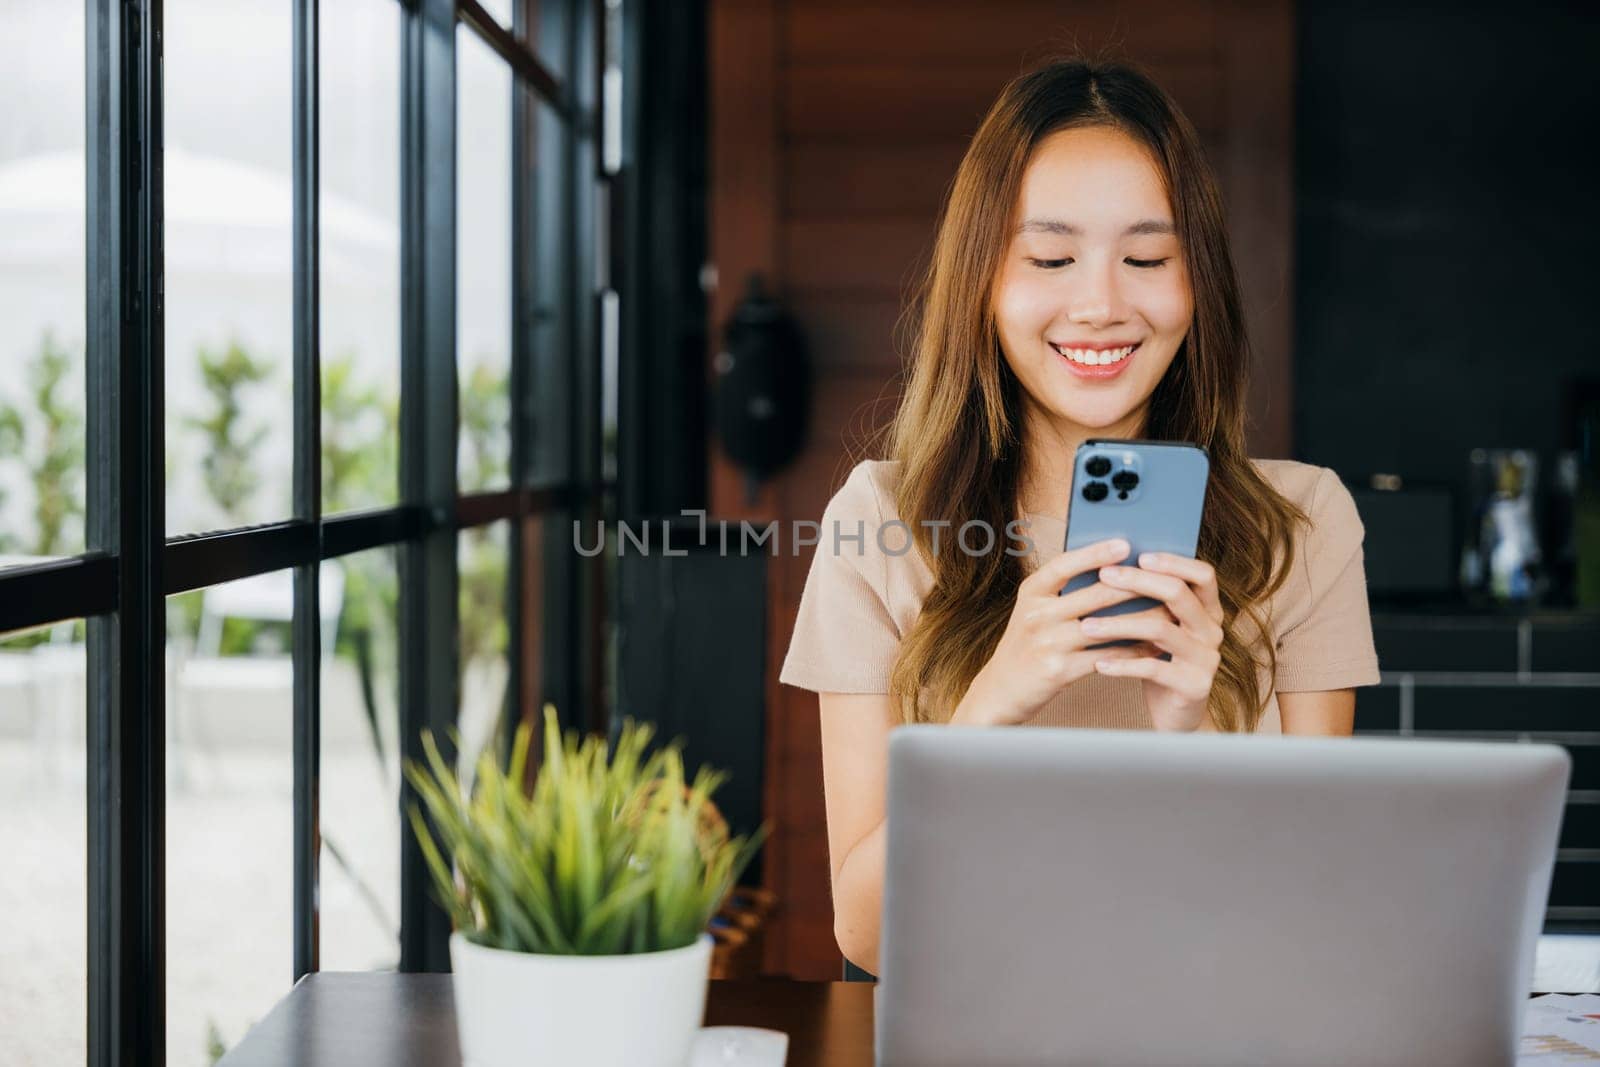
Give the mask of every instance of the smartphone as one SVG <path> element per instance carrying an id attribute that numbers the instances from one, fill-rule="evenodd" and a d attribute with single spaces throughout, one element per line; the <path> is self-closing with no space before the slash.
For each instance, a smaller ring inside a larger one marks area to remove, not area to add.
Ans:
<path id="1" fill-rule="evenodd" d="M 1136 566 L 1141 552 L 1156 552 L 1195 557 L 1209 474 L 1209 456 L 1203 447 L 1191 443 L 1090 438 L 1079 447 L 1074 457 L 1072 490 L 1068 506 L 1065 548 L 1070 550 L 1113 538 L 1126 539 L 1132 550 L 1123 565 Z M 1147 597 L 1137 597 L 1091 613 L 1097 616 L 1126 614 L 1149 609 L 1159 602 Z M 1074 576 L 1059 593 L 1065 595 L 1098 582 L 1098 572 L 1093 570 Z M 1124 638 L 1088 647 L 1099 648 L 1136 644 Z"/>

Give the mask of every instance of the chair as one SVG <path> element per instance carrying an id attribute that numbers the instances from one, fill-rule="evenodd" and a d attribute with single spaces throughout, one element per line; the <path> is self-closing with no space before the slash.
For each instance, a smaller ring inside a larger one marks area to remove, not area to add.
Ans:
<path id="1" fill-rule="evenodd" d="M 847 982 L 878 982 L 877 977 L 845 959 L 843 963 L 843 980 Z"/>
<path id="2" fill-rule="evenodd" d="M 200 625 L 196 643 L 196 657 L 224 658 L 220 653 L 223 623 L 228 617 L 259 621 L 292 622 L 294 599 L 293 571 L 281 570 L 220 584 L 203 590 Z M 336 561 L 328 560 L 321 564 L 319 570 L 319 608 L 323 657 L 331 656 L 334 647 L 337 623 L 342 605 L 344 577 L 342 568 Z"/>
<path id="3" fill-rule="evenodd" d="M 82 778 L 84 764 L 81 748 L 85 717 L 86 660 L 84 643 L 75 638 L 76 622 L 69 620 L 48 626 L 48 641 L 23 650 L 0 651 L 0 692 L 11 707 L 26 715 L 34 751 L 28 763 L 28 779 L 45 785 Z M 0 558 L 0 567 L 16 562 L 19 557 Z"/>

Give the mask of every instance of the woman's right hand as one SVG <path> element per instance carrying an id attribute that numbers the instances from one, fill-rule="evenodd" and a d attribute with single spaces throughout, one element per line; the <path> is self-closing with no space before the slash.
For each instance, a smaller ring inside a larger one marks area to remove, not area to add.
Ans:
<path id="1" fill-rule="evenodd" d="M 1022 580 L 1005 630 L 991 658 L 974 679 L 950 721 L 962 725 L 1015 725 L 1028 721 L 1063 688 L 1095 671 L 1096 660 L 1132 658 L 1149 653 L 1136 645 L 1086 650 L 1106 638 L 1083 635 L 1078 622 L 1084 616 L 1139 595 L 1098 581 L 1064 596 L 1059 592 L 1075 575 L 1124 561 L 1132 550 L 1126 541 L 1113 538 L 1062 553 Z"/>

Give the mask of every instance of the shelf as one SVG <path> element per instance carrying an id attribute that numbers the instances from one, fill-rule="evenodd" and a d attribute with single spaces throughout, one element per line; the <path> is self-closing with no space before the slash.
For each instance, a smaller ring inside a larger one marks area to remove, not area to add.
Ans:
<path id="1" fill-rule="evenodd" d="M 1600 625 L 1600 609 L 1558 605 L 1508 605 L 1459 600 L 1443 601 L 1370 601 L 1369 608 L 1375 622 L 1381 619 L 1398 621 L 1443 620 L 1455 623 L 1488 622 L 1518 622 L 1527 620 L 1538 625 Z"/>

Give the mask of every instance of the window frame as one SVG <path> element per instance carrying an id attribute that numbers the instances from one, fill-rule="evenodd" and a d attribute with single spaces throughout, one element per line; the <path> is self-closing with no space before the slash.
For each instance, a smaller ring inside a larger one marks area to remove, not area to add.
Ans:
<path id="1" fill-rule="evenodd" d="M 502 26 L 475 0 L 393 0 L 401 12 L 400 504 L 325 517 L 320 485 L 319 0 L 293 2 L 293 487 L 291 515 L 279 522 L 169 539 L 165 536 L 161 0 L 86 0 L 86 551 L 74 557 L 0 571 L 0 632 L 87 618 L 88 1062 L 96 1067 L 164 1063 L 166 1039 L 165 822 L 165 600 L 170 594 L 293 567 L 294 964 L 283 986 L 318 968 L 320 676 L 318 576 L 320 561 L 384 546 L 399 546 L 402 755 L 419 758 L 422 728 L 442 737 L 456 716 L 458 650 L 433 634 L 457 634 L 457 532 L 509 519 L 509 714 L 526 718 L 548 699 L 573 726 L 604 725 L 604 560 L 579 558 L 554 532 L 610 515 L 614 493 L 601 480 L 599 316 L 596 223 L 606 181 L 599 164 L 599 29 L 604 0 L 519 0 L 513 26 Z M 462 495 L 457 484 L 455 48 L 458 23 L 477 33 L 512 72 L 511 487 Z M 448 971 L 448 918 L 431 898 L 424 858 L 402 825 L 400 969 Z M 538 612 L 537 693 L 527 691 L 523 647 L 528 612 Z M 524 558 L 533 520 L 545 522 L 541 560 Z M 561 124 L 556 137 L 535 127 L 541 107 Z M 553 324 L 550 345 L 533 344 L 534 322 Z"/>

